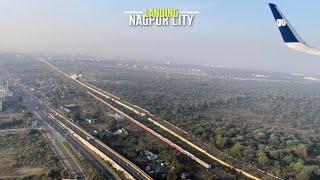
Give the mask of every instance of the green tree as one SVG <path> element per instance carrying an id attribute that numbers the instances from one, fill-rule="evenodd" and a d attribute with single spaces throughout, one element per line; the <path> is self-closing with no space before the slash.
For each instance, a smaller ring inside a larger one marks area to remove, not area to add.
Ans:
<path id="1" fill-rule="evenodd" d="M 261 151 L 260 153 L 259 151 L 258 158 L 258 162 L 261 166 L 268 165 L 266 164 L 270 161 L 269 160 L 267 156 L 266 153 L 265 153 Z"/>
<path id="2" fill-rule="evenodd" d="M 277 150 L 271 150 L 273 151 L 269 151 L 271 152 L 269 153 L 272 158 L 275 159 L 279 159 L 280 155 L 279 151 Z"/>
<path id="3" fill-rule="evenodd" d="M 293 168 L 296 172 L 300 172 L 304 167 L 304 162 L 300 160 L 298 162 L 294 164 Z"/>
<path id="4" fill-rule="evenodd" d="M 301 144 L 298 145 L 293 147 L 293 153 L 294 151 L 296 155 L 297 154 L 299 157 L 303 158 L 306 158 L 307 156 L 307 147 L 305 145 Z"/>
<path id="5" fill-rule="evenodd" d="M 230 150 L 230 152 L 232 156 L 241 157 L 241 155 L 243 148 L 240 143 L 236 143 Z"/>

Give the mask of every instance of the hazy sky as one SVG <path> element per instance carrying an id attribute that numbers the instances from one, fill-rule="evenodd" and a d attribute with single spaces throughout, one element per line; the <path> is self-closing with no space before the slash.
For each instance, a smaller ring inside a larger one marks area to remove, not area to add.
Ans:
<path id="1" fill-rule="evenodd" d="M 81 1 L 76 0 L 0 0 L 0 51 L 41 52 L 68 53 L 84 53 L 96 56 L 130 58 L 149 60 L 158 60 L 192 64 L 202 64 L 241 68 L 293 72 L 310 72 L 315 73 L 320 72 L 320 56 L 316 57 L 298 53 L 286 48 L 275 25 L 274 21 L 268 6 L 268 2 L 275 2 L 291 22 L 303 39 L 313 45 L 320 47 L 320 0 L 303 1 L 299 0 L 272 0 L 268 1 L 262 0 L 245 0 L 241 1 L 233 0 L 160 0 L 156 1 L 150 0 L 98 0 Z M 150 28 L 142 27 L 134 28 L 128 26 L 128 16 L 122 12 L 130 10 L 142 10 L 153 7 L 171 7 L 183 10 L 196 10 L 200 12 L 196 17 L 193 27 L 180 28 L 160 28 L 154 27 Z"/>

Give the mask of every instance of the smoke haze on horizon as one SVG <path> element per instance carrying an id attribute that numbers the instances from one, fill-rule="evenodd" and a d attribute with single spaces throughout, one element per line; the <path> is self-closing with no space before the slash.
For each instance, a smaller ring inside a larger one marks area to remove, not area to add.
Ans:
<path id="1" fill-rule="evenodd" d="M 275 25 L 274 21 L 268 6 L 268 1 L 255 1 L 251 0 L 238 2 L 230 0 L 174 1 L 167 0 L 154 2 L 145 0 L 132 1 L 126 0 L 121 2 L 108 0 L 80 1 L 72 0 L 68 1 L 56 0 L 40 1 L 32 0 L 28 1 L 4 0 L 0 2 L 0 51 L 48 53 L 58 53 L 77 54 L 82 53 L 94 56 L 137 59 L 158 61 L 156 60 L 188 64 L 210 65 L 237 68 L 265 70 L 287 72 L 315 73 L 320 72 L 320 58 L 298 53 L 286 48 Z M 130 27 L 128 23 L 128 16 L 122 12 L 130 10 L 142 10 L 154 7 L 171 7 L 183 10 L 196 10 L 200 12 L 196 17 L 193 27 L 162 28 L 152 27 Z M 274 1 L 285 14 L 304 40 L 315 46 L 320 46 L 320 22 L 316 21 L 320 15 L 318 11 L 320 2 L 315 0 L 306 2 L 285 0 L 283 1 Z"/>

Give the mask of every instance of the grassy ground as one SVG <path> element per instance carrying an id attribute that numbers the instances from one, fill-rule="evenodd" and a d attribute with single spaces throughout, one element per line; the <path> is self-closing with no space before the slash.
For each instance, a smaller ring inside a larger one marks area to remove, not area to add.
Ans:
<path id="1" fill-rule="evenodd" d="M 62 165 L 43 135 L 39 131 L 35 130 L 27 130 L 25 131 L 12 132 L 8 133 L 4 132 L 0 133 L 0 177 L 10 177 L 28 179 L 60 179 L 65 174 L 64 169 Z"/>
<path id="2" fill-rule="evenodd" d="M 23 120 L 23 114 L 17 113 L 13 113 L 11 114 L 0 114 L 0 130 L 3 129 L 21 128 L 23 128 L 25 126 L 25 122 Z"/>

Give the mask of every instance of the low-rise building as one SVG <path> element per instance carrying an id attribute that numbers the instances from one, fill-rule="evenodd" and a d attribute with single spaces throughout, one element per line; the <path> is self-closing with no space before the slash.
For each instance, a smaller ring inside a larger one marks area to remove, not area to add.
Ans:
<path id="1" fill-rule="evenodd" d="M 3 86 L 0 86 L 0 111 L 3 111 L 3 104 L 5 103 L 3 103 L 5 99 L 5 90 Z"/>
<path id="2" fill-rule="evenodd" d="M 6 96 L 4 101 L 3 102 L 5 109 L 12 109 L 18 105 L 23 102 L 23 98 L 20 96 Z"/>
<path id="3" fill-rule="evenodd" d="M 33 120 L 31 124 L 32 127 L 34 127 L 38 125 L 38 121 L 37 120 Z"/>
<path id="4" fill-rule="evenodd" d="M 148 150 L 141 150 L 140 153 L 143 157 L 144 156 L 149 160 L 156 160 L 158 157 L 159 156 L 155 154 Z"/>
<path id="5" fill-rule="evenodd" d="M 66 105 L 65 105 L 61 108 L 64 110 L 68 113 L 76 112 L 80 111 L 80 106 L 75 104 L 68 104 Z"/>
<path id="6" fill-rule="evenodd" d="M 87 119 L 89 118 L 85 119 L 86 122 L 90 124 L 94 124 L 96 121 L 96 119 Z"/>
<path id="7" fill-rule="evenodd" d="M 121 129 L 117 129 L 114 133 L 113 131 L 113 135 L 122 135 L 126 137 L 127 135 L 128 137 L 128 131 L 124 128 L 119 128 Z"/>

